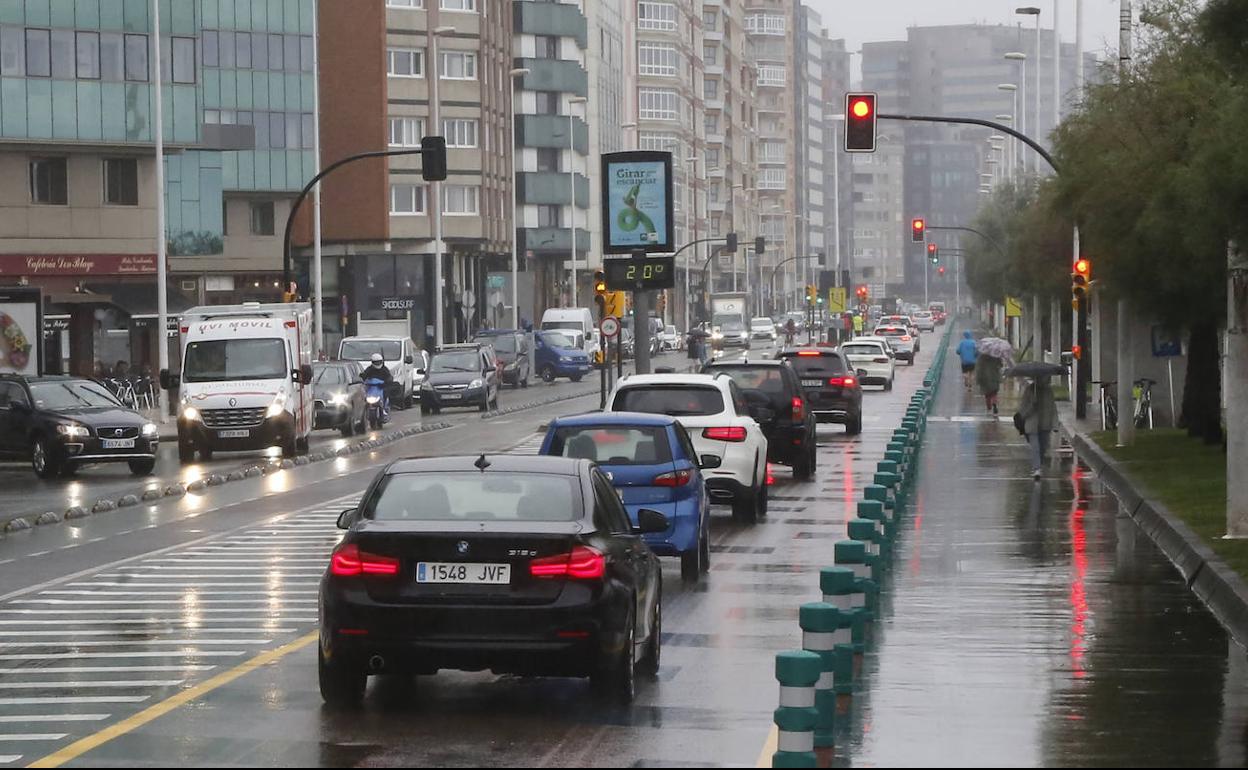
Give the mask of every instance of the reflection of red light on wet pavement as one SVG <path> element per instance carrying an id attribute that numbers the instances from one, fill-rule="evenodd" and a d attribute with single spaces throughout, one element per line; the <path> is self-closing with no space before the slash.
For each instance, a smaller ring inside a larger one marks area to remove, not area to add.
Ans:
<path id="1" fill-rule="evenodd" d="M 914 508 L 915 512 L 914 527 L 912 536 L 915 542 L 911 557 L 908 564 L 911 576 L 919 575 L 921 564 L 920 554 L 921 548 L 921 539 L 925 502 L 923 494 L 919 493 L 915 497 Z"/>
<path id="2" fill-rule="evenodd" d="M 1084 521 L 1085 510 L 1077 506 L 1072 511 L 1069 522 L 1071 537 L 1073 575 L 1070 591 L 1070 600 L 1072 608 L 1071 647 L 1070 653 L 1072 668 L 1075 677 L 1081 679 L 1087 675 L 1083 665 L 1086 649 L 1086 624 L 1089 612 L 1086 589 L 1087 555 L 1086 557 L 1087 537 Z"/>
<path id="3" fill-rule="evenodd" d="M 857 516 L 857 494 L 855 486 L 854 470 L 853 463 L 854 459 L 853 454 L 847 451 L 843 455 L 844 469 L 842 473 L 846 520 L 852 519 Z"/>

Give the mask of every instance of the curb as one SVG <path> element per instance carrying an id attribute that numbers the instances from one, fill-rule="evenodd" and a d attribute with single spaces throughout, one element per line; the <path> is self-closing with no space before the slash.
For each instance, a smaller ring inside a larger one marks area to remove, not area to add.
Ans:
<path id="1" fill-rule="evenodd" d="M 538 407 L 545 406 L 592 395 L 600 392 L 600 387 L 595 387 L 576 394 L 565 395 L 526 403 L 486 412 L 480 415 L 480 419 L 487 420 Z"/>
<path id="2" fill-rule="evenodd" d="M 1122 466 L 1088 436 L 1073 429 L 1064 415 L 1058 415 L 1062 431 L 1070 440 L 1076 452 L 1116 496 L 1127 513 L 1168 558 L 1180 573 L 1187 585 L 1241 646 L 1248 647 L 1248 581 L 1232 570 L 1190 526 L 1161 502 L 1147 498 L 1137 489 Z"/>

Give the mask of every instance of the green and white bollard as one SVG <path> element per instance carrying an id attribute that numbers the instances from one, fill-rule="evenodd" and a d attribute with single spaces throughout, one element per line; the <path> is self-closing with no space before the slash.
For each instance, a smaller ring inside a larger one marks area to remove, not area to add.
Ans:
<path id="1" fill-rule="evenodd" d="M 822 660 L 818 654 L 804 651 L 785 651 L 777 654 L 775 660 L 775 676 L 779 683 L 779 706 L 774 712 L 773 719 L 778 731 L 777 749 L 772 758 L 772 766 L 776 768 L 815 768 L 817 764 L 814 748 L 814 732 L 819 716 L 815 707 L 816 687 L 822 673 Z"/>
<path id="2" fill-rule="evenodd" d="M 880 541 L 883 537 L 877 534 L 875 522 L 869 519 L 858 518 L 850 520 L 847 524 L 847 531 L 850 539 L 863 542 L 866 546 L 866 562 L 870 569 L 870 576 L 877 585 L 881 582 L 885 565 L 881 554 Z M 872 604 L 871 597 L 868 597 L 868 606 L 873 612 L 875 608 Z"/>
<path id="3" fill-rule="evenodd" d="M 852 630 L 856 622 L 860 627 L 862 622 L 853 608 L 854 596 L 856 592 L 854 572 L 849 567 L 824 567 L 820 572 L 820 587 L 824 603 L 834 606 L 838 609 L 838 624 L 834 636 L 835 661 L 834 666 L 834 688 L 837 695 L 852 695 L 853 690 L 854 668 L 853 661 L 854 651 Z"/>
<path id="4" fill-rule="evenodd" d="M 896 462 L 885 460 L 877 463 L 877 471 L 873 478 L 874 484 L 886 487 L 891 495 L 894 510 L 900 512 L 905 504 L 905 493 L 901 486 L 902 478 L 898 472 Z"/>
<path id="5" fill-rule="evenodd" d="M 878 484 L 872 484 L 864 487 L 864 499 L 868 500 L 877 501 L 887 510 L 894 510 L 894 503 L 889 494 L 888 487 Z M 898 512 L 894 511 L 889 518 L 895 522 L 898 517 Z"/>
<path id="6" fill-rule="evenodd" d="M 872 521 L 875 527 L 882 556 L 886 558 L 891 558 L 893 547 L 892 541 L 895 536 L 895 528 L 886 513 L 883 504 L 877 500 L 862 500 L 857 503 L 857 514 L 859 518 Z"/>
<path id="7" fill-rule="evenodd" d="M 822 602 L 812 602 L 801 605 L 799 612 L 799 623 L 803 633 L 803 649 L 818 655 L 821 660 L 821 673 L 815 689 L 815 706 L 818 712 L 818 718 L 814 730 L 814 745 L 820 748 L 834 745 L 834 730 L 836 706 L 836 694 L 834 686 L 835 658 L 835 635 L 840 623 L 840 611 L 836 606 Z"/>
<path id="8" fill-rule="evenodd" d="M 853 540 L 841 540 L 834 543 L 834 557 L 837 565 L 848 567 L 853 571 L 855 593 L 851 594 L 851 609 L 855 615 L 851 631 L 855 654 L 865 653 L 865 627 L 867 622 L 874 618 L 868 606 L 874 604 L 874 595 L 877 591 L 877 586 L 870 578 L 870 568 L 867 563 L 865 543 Z"/>

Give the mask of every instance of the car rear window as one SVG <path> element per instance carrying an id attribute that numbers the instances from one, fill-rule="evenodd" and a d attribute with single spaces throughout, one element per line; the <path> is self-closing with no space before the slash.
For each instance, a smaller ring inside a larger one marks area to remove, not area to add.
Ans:
<path id="1" fill-rule="evenodd" d="M 846 369 L 844 362 L 839 355 L 831 354 L 824 354 L 816 356 L 805 356 L 795 355 L 787 358 L 800 377 L 823 377 L 845 373 Z"/>
<path id="2" fill-rule="evenodd" d="M 666 428 L 655 426 L 578 426 L 557 429 L 550 448 L 551 454 L 580 459 L 587 459 L 607 465 L 649 465 L 670 463 L 672 459 Z"/>
<path id="3" fill-rule="evenodd" d="M 742 389 L 758 391 L 766 395 L 773 401 L 782 401 L 788 394 L 786 385 L 781 368 L 776 366 L 758 366 L 754 367 L 744 366 L 715 366 L 713 372 L 726 372 L 733 381 Z"/>
<path id="4" fill-rule="evenodd" d="M 875 336 L 905 336 L 909 334 L 909 330 L 907 329 L 894 327 L 883 327 L 875 329 Z"/>
<path id="5" fill-rule="evenodd" d="M 555 474 L 471 471 L 473 472 L 399 473 L 385 476 L 365 506 L 363 517 L 379 521 L 445 521 L 456 522 L 511 521 L 539 521 L 550 522 L 571 521 L 581 517 L 581 495 L 577 478 Z"/>
<path id="6" fill-rule="evenodd" d="M 854 344 L 852 345 L 844 345 L 842 349 L 845 354 L 850 355 L 870 356 L 879 355 L 883 355 L 883 350 L 879 345 L 869 344 Z"/>
<path id="7" fill-rule="evenodd" d="M 618 393 L 613 401 L 612 410 L 664 414 L 672 416 L 702 416 L 718 414 L 725 410 L 722 394 L 718 388 L 701 386 L 686 386 L 648 385 L 625 388 Z"/>

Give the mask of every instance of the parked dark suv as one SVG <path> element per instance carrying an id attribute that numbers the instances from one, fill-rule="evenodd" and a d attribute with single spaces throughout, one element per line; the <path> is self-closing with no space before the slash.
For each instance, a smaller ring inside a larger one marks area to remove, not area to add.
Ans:
<path id="1" fill-rule="evenodd" d="M 491 344 L 502 366 L 502 381 L 514 388 L 527 387 L 532 373 L 528 337 L 525 333 L 512 330 L 479 330 L 473 341 Z"/>
<path id="2" fill-rule="evenodd" d="M 742 391 L 751 405 L 765 406 L 767 410 L 758 421 L 768 441 L 768 460 L 792 467 L 796 478 L 806 480 L 814 477 L 817 458 L 816 420 L 808 405 L 797 372 L 784 360 L 742 360 L 722 359 L 705 365 L 702 372 L 710 374 L 726 372 Z"/>
<path id="3" fill-rule="evenodd" d="M 483 412 L 498 405 L 498 395 L 501 388 L 501 367 L 491 344 L 485 343 L 467 343 L 443 346 L 434 353 L 421 392 L 421 414 L 438 413 L 442 408 L 451 407 L 476 406 Z"/>
<path id="4" fill-rule="evenodd" d="M 126 462 L 134 475 L 148 475 L 154 469 L 158 444 L 158 427 L 140 414 L 122 405 L 104 385 L 89 379 L 59 376 L 32 377 L 0 374 L 0 455 L 16 459 L 29 459 L 36 474 L 42 478 L 71 473 L 81 465 L 109 462 Z"/>
<path id="5" fill-rule="evenodd" d="M 839 352 L 832 348 L 812 347 L 813 348 L 786 349 L 777 354 L 777 358 L 788 361 L 798 375 L 809 405 L 817 421 L 845 424 L 847 434 L 856 435 L 862 431 L 862 389 L 856 373 L 847 364 Z"/>

